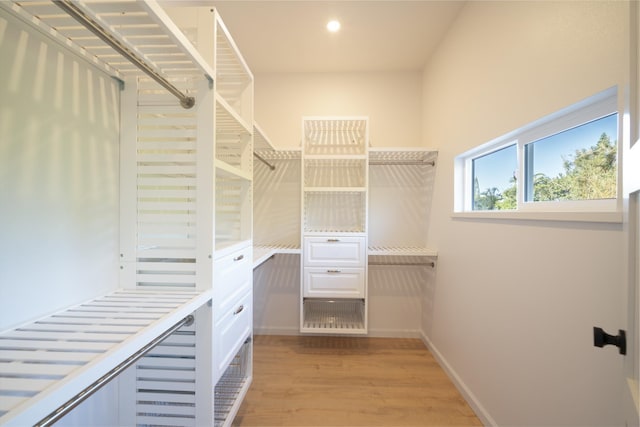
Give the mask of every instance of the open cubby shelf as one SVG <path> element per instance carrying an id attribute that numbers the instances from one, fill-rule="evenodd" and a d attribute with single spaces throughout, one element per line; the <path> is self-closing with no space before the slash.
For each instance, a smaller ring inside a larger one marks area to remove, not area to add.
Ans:
<path id="1" fill-rule="evenodd" d="M 359 334 L 366 332 L 365 313 L 365 301 L 360 299 L 354 300 L 335 300 L 313 299 L 305 299 L 303 302 L 303 315 L 302 332 L 330 333 L 349 334 Z"/>
<path id="2" fill-rule="evenodd" d="M 214 427 L 220 427 L 229 423 L 234 417 L 238 410 L 242 400 L 242 396 L 246 393 L 251 383 L 252 374 L 250 361 L 252 356 L 251 339 L 249 337 L 233 358 L 225 371 L 216 384 L 214 391 Z"/>

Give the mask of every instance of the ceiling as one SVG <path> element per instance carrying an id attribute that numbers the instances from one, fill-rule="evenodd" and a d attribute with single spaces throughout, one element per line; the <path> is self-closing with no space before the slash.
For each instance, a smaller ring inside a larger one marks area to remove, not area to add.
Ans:
<path id="1" fill-rule="evenodd" d="M 212 5 L 216 7 L 253 73 L 290 72 L 341 72 L 408 71 L 421 70 L 436 47 L 464 5 L 463 1 L 412 0 L 340 1 L 225 0 L 199 1 L 184 0 L 179 2 L 173 1 L 170 5 L 193 6 Z M 343 28 L 337 33 L 329 33 L 326 29 L 326 23 L 331 19 L 339 19 Z"/>

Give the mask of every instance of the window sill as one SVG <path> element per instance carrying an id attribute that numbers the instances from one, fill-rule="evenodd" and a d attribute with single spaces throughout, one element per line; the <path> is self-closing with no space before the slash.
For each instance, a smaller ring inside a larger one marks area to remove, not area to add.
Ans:
<path id="1" fill-rule="evenodd" d="M 586 222 L 605 223 L 622 223 L 623 219 L 622 213 L 618 211 L 588 212 L 533 212 L 511 211 L 474 211 L 472 212 L 455 212 L 450 216 L 454 219 L 474 219 L 507 220 L 523 220 L 546 221 Z"/>

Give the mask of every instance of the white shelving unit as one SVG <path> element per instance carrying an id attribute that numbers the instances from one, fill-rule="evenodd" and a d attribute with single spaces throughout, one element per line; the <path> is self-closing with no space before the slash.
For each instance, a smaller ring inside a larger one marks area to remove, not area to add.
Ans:
<path id="1" fill-rule="evenodd" d="M 213 310 L 213 338 L 215 395 L 214 400 L 214 421 L 216 426 L 227 426 L 231 424 L 250 385 L 252 378 L 252 335 L 253 301 L 252 270 L 253 138 L 253 76 L 251 72 L 217 11 L 204 7 L 193 10 L 200 18 L 209 16 L 214 36 L 213 62 L 216 74 L 213 82 L 215 94 L 215 142 L 214 146 L 215 192 L 215 240 Z M 204 47 L 208 46 L 209 41 L 205 39 Z M 180 22 L 186 29 L 188 24 Z"/>
<path id="2" fill-rule="evenodd" d="M 121 402 L 105 401 L 119 410 L 118 421 L 127 425 L 230 425 L 252 380 L 252 275 L 253 77 L 217 12 L 209 8 L 193 10 L 205 24 L 192 31 L 198 20 L 183 21 L 185 32 L 194 39 L 197 49 L 164 10 L 153 1 L 126 0 L 117 2 L 1 2 L 0 15 L 27 28 L 34 28 L 101 71 L 122 81 L 120 97 L 119 240 L 114 246 L 119 252 L 119 279 L 105 295 L 102 289 L 89 301 L 0 333 L 0 425 L 35 425 L 106 377 L 117 379 Z M 134 355 L 137 360 L 131 369 L 123 369 Z M 95 30 L 105 34 L 111 43 L 94 34 Z M 153 70 L 153 77 L 139 70 L 146 67 Z"/>
<path id="3" fill-rule="evenodd" d="M 252 191 L 253 169 L 253 76 L 218 13 L 207 8 L 196 8 L 199 15 L 213 14 L 214 52 L 214 65 L 216 72 L 214 83 L 216 96 L 215 111 L 216 120 L 215 139 L 215 154 L 216 234 L 215 241 L 216 258 L 252 245 Z"/>
<path id="4" fill-rule="evenodd" d="M 209 124 L 214 116 L 215 121 L 206 133 L 212 135 L 211 144 L 197 154 L 202 173 L 199 181 L 204 191 L 200 196 L 203 201 L 202 220 L 210 223 L 213 247 L 204 253 L 213 271 L 213 331 L 213 379 L 215 386 L 214 425 L 230 425 L 251 383 L 252 377 L 252 315 L 253 297 L 252 274 L 253 242 L 252 222 L 253 194 L 253 146 L 254 142 L 253 109 L 253 76 L 232 37 L 216 10 L 209 7 L 167 8 L 169 14 L 183 32 L 189 36 L 202 56 L 210 60 L 216 73 L 209 85 L 213 95 L 212 111 L 203 112 L 202 121 Z"/>
<path id="5" fill-rule="evenodd" d="M 302 217 L 301 295 L 300 316 L 300 333 L 367 334 L 367 232 L 368 182 L 367 166 L 368 160 L 368 117 L 304 117 L 302 121 L 302 187 L 301 191 Z"/>

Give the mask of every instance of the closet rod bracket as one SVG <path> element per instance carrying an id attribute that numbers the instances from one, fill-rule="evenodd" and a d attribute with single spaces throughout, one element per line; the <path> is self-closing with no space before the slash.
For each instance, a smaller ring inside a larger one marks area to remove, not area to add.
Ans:
<path id="1" fill-rule="evenodd" d="M 214 79 L 210 76 L 207 74 L 205 74 L 205 78 L 207 79 L 209 85 L 209 89 L 213 89 L 214 87 Z"/>
<path id="2" fill-rule="evenodd" d="M 115 76 L 111 76 L 112 80 L 113 80 L 117 83 L 120 90 L 123 91 L 125 88 L 125 81 Z"/>

